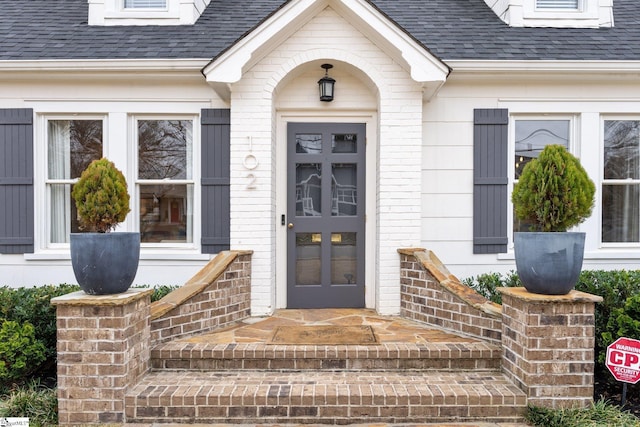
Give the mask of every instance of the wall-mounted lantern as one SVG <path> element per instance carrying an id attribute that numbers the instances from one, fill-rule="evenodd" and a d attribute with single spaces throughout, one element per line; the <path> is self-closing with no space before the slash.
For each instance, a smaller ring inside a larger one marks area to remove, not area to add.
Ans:
<path id="1" fill-rule="evenodd" d="M 331 102 L 334 98 L 334 88 L 336 80 L 328 76 L 328 70 L 334 67 L 332 64 L 322 64 L 321 68 L 325 69 L 325 76 L 318 81 L 319 89 L 320 101 Z"/>

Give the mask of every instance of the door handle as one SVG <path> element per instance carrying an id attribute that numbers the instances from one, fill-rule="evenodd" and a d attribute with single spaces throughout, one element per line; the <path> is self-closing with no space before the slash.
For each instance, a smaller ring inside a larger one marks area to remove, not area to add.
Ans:
<path id="1" fill-rule="evenodd" d="M 294 228 L 294 224 L 293 223 L 289 223 L 288 226 L 289 229 L 293 229 Z"/>

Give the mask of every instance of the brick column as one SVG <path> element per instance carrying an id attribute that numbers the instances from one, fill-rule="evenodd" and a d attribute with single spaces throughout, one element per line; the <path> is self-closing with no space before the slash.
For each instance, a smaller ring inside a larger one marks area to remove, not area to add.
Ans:
<path id="1" fill-rule="evenodd" d="M 583 407 L 592 402 L 594 387 L 594 356 L 595 334 L 594 317 L 595 303 L 603 301 L 601 297 L 573 290 L 567 295 L 554 296 L 529 293 L 523 288 L 499 288 L 502 295 L 502 325 L 503 371 L 528 395 L 528 402 L 532 405 L 552 408 Z"/>
<path id="2" fill-rule="evenodd" d="M 150 297 L 153 291 L 148 289 L 131 289 L 124 293 L 101 296 L 88 295 L 81 291 L 51 299 L 57 310 L 57 361 L 59 424 L 87 424 L 120 423 L 124 421 L 124 396 L 128 387 L 134 385 L 149 368 L 150 352 Z"/>

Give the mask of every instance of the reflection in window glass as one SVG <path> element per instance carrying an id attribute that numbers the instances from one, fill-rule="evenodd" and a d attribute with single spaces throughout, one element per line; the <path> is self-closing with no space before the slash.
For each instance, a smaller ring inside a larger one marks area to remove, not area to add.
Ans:
<path id="1" fill-rule="evenodd" d="M 332 164 L 332 216 L 353 216 L 357 215 L 357 166 L 354 164 Z"/>
<path id="2" fill-rule="evenodd" d="M 350 134 L 332 134 L 332 153 L 357 153 L 357 134 L 348 133 Z"/>
<path id="3" fill-rule="evenodd" d="M 138 120 L 138 170 L 139 214 L 141 243 L 193 243 L 193 161 L 192 156 L 193 120 Z"/>
<path id="4" fill-rule="evenodd" d="M 321 284 L 321 233 L 296 233 L 296 284 L 300 286 L 312 286 Z"/>
<path id="5" fill-rule="evenodd" d="M 322 181 L 321 168 L 321 164 L 296 164 L 296 216 L 321 216 L 322 211 L 321 204 L 321 187 Z"/>
<path id="6" fill-rule="evenodd" d="M 322 152 L 322 134 L 296 134 L 296 153 L 300 153 L 317 154 Z"/>
<path id="7" fill-rule="evenodd" d="M 514 177 L 516 183 L 525 167 L 531 160 L 538 157 L 545 146 L 553 144 L 557 145 L 561 145 L 568 149 L 570 146 L 570 120 L 515 120 L 515 144 Z M 515 215 L 514 211 L 513 232 L 531 231 L 533 224 L 527 221 L 519 220 Z"/>
<path id="8" fill-rule="evenodd" d="M 604 178 L 602 190 L 602 242 L 640 242 L 640 121 L 630 120 L 605 120 L 604 125 Z"/>
<path id="9" fill-rule="evenodd" d="M 536 0 L 536 8 L 540 9 L 561 10 L 578 10 L 579 6 L 579 0 Z"/>
<path id="10" fill-rule="evenodd" d="M 193 216 L 191 209 L 193 205 L 193 185 L 140 185 L 140 224 L 141 242 L 166 243 L 172 242 L 191 243 L 191 232 Z"/>
<path id="11" fill-rule="evenodd" d="M 50 208 L 50 230 L 49 237 L 51 243 L 69 243 L 69 233 L 81 232 L 77 218 L 76 208 L 71 196 L 72 185 L 86 167 L 93 161 L 101 158 L 103 149 L 103 120 L 49 120 L 47 124 L 47 189 L 49 194 Z"/>
<path id="12" fill-rule="evenodd" d="M 167 0 L 124 0 L 124 9 L 145 9 L 162 8 L 166 8 L 166 4 Z"/>
<path id="13" fill-rule="evenodd" d="M 570 120 L 517 120 L 515 123 L 515 179 L 517 180 L 522 172 L 526 164 L 538 156 L 545 146 L 550 144 L 561 145 L 569 150 L 570 128 Z"/>
<path id="14" fill-rule="evenodd" d="M 138 120 L 138 127 L 138 175 L 139 179 L 191 179 L 192 128 L 193 124 L 191 120 Z"/>
<path id="15" fill-rule="evenodd" d="M 331 238 L 331 266 L 332 284 L 353 284 L 357 283 L 357 250 L 356 239 L 357 233 L 351 232 L 343 233 L 332 233 Z"/>

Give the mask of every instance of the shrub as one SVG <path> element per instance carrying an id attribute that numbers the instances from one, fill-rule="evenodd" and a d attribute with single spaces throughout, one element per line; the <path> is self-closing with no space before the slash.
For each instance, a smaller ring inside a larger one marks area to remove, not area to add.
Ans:
<path id="1" fill-rule="evenodd" d="M 520 219 L 532 223 L 536 231 L 564 231 L 582 222 L 590 216 L 594 203 L 595 186 L 578 160 L 561 145 L 547 145 L 542 151 L 537 159 L 534 159 L 527 164 L 513 190 L 512 197 L 516 216 Z"/>
<path id="2" fill-rule="evenodd" d="M 55 389 L 43 388 L 38 381 L 33 381 L 25 387 L 19 388 L 11 392 L 6 400 L 0 404 L 0 417 L 29 417 L 29 426 L 46 426 L 57 425 L 58 421 L 58 403 Z"/>
<path id="3" fill-rule="evenodd" d="M 46 348 L 43 343 L 36 339 L 34 327 L 29 323 L 20 324 L 14 321 L 5 320 L 0 328 L 0 384 L 8 385 L 14 382 L 19 382 L 35 370 L 46 357 Z"/>
<path id="4" fill-rule="evenodd" d="M 36 338 L 45 345 L 47 359 L 53 361 L 44 369 L 52 371 L 55 366 L 56 346 L 56 311 L 50 302 L 52 298 L 70 293 L 80 289 L 78 285 L 65 284 L 26 288 L 12 288 L 4 287 L 0 288 L 0 318 L 15 321 L 19 323 L 31 323 L 35 329 Z M 47 374 L 54 374 L 54 371 Z"/>
<path id="5" fill-rule="evenodd" d="M 610 330 L 608 324 L 609 320 L 613 315 L 614 310 L 624 306 L 627 299 L 634 295 L 640 293 L 640 271 L 636 270 L 632 271 L 623 270 L 605 271 L 598 270 L 596 271 L 583 271 L 576 285 L 576 289 L 581 291 L 600 296 L 603 298 L 603 302 L 596 304 L 595 309 L 596 351 L 598 368 L 607 371 L 604 362 L 606 354 L 606 348 L 610 343 L 605 338 L 605 334 L 610 333 L 615 336 L 616 330 Z M 617 339 L 616 335 L 613 339 Z"/>
<path id="6" fill-rule="evenodd" d="M 612 315 L 608 320 L 607 325 L 607 331 L 603 333 L 604 342 L 607 346 L 619 337 L 623 337 L 640 340 L 640 295 L 634 295 L 626 300 L 624 307 L 620 308 L 614 309 Z"/>
<path id="7" fill-rule="evenodd" d="M 512 271 L 504 277 L 499 273 L 490 273 L 482 274 L 476 277 L 471 277 L 463 280 L 462 283 L 473 289 L 481 295 L 493 302 L 500 304 L 502 303 L 502 295 L 497 290 L 498 287 L 517 287 L 522 286 L 518 274 Z"/>
<path id="8" fill-rule="evenodd" d="M 73 187 L 72 196 L 75 201 L 81 226 L 85 230 L 104 233 L 113 230 L 118 224 L 124 220 L 130 211 L 129 204 L 130 199 L 125 178 L 121 171 L 116 168 L 114 164 L 105 158 L 94 161 L 83 171 L 78 181 Z"/>

